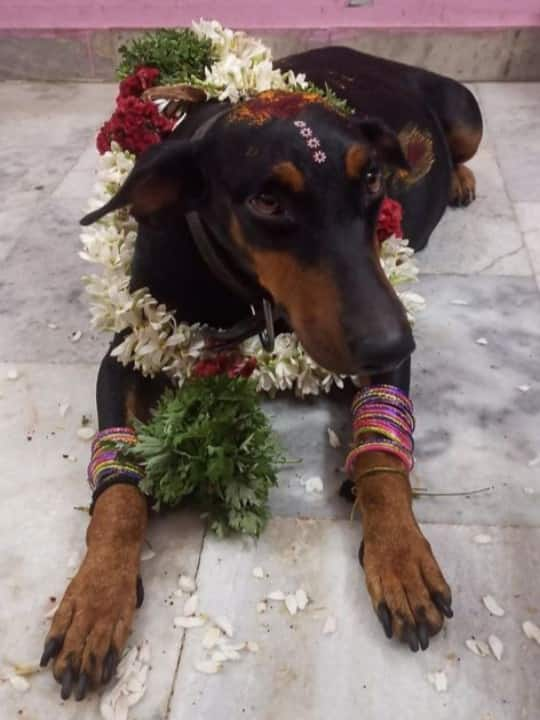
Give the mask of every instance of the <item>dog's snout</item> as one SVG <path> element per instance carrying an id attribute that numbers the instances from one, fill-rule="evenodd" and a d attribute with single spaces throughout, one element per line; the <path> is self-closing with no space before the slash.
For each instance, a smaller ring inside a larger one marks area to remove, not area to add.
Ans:
<path id="1" fill-rule="evenodd" d="M 412 333 L 409 328 L 387 335 L 380 335 L 356 344 L 354 354 L 363 371 L 372 374 L 392 370 L 396 368 L 414 352 L 415 344 Z"/>

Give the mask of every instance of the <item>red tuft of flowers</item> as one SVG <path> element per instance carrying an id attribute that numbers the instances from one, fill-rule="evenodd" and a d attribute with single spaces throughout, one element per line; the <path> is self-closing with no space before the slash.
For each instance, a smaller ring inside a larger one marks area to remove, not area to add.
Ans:
<path id="1" fill-rule="evenodd" d="M 119 97 L 126 97 L 133 96 L 140 97 L 145 90 L 157 84 L 160 72 L 157 68 L 143 66 L 136 69 L 134 74 L 125 78 L 120 82 L 119 89 Z"/>
<path id="2" fill-rule="evenodd" d="M 122 149 L 138 155 L 149 146 L 160 142 L 173 130 L 174 120 L 161 115 L 155 104 L 150 101 L 145 101 L 140 98 L 132 96 L 124 97 L 119 96 L 116 109 L 110 119 L 103 125 L 98 134 L 96 143 L 98 150 L 101 154 L 109 150 L 113 141 L 119 144 Z"/>
<path id="3" fill-rule="evenodd" d="M 382 243 L 387 239 L 393 235 L 399 238 L 403 238 L 402 220 L 403 216 L 402 211 L 402 207 L 400 203 L 387 197 L 385 197 L 380 207 L 376 230 L 378 241 Z"/>
<path id="4" fill-rule="evenodd" d="M 144 100 L 140 97 L 145 90 L 157 82 L 159 75 L 159 70 L 151 67 L 139 67 L 134 74 L 124 79 L 120 84 L 120 91 L 116 101 L 116 108 L 110 119 L 103 125 L 98 134 L 96 142 L 98 151 L 102 154 L 109 150 L 113 141 L 117 143 L 122 149 L 138 155 L 149 146 L 160 142 L 171 132 L 174 125 L 174 119 L 170 119 L 162 115 L 153 102 Z"/>
<path id="5" fill-rule="evenodd" d="M 200 360 L 195 365 L 192 372 L 193 376 L 202 378 L 225 374 L 230 378 L 242 377 L 246 378 L 251 376 L 257 364 L 256 358 L 247 358 L 236 354 L 226 353 L 222 353 L 213 357 Z"/>

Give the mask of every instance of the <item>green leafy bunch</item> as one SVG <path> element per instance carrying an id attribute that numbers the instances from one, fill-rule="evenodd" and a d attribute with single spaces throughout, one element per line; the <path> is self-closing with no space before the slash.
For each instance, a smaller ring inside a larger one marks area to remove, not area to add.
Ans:
<path id="1" fill-rule="evenodd" d="M 160 71 L 159 84 L 189 83 L 194 78 L 204 78 L 204 68 L 212 64 L 215 60 L 211 40 L 198 38 L 191 29 L 161 29 L 153 32 L 148 32 L 124 45 L 119 48 L 121 60 L 117 70 L 118 78 L 122 79 L 134 73 L 139 66 L 157 67 Z"/>
<path id="2" fill-rule="evenodd" d="M 232 379 L 221 375 L 214 377 L 191 379 L 178 391 L 169 390 L 165 393 L 148 423 L 135 422 L 138 440 L 134 447 L 123 452 L 124 456 L 143 465 L 146 473 L 141 489 L 156 501 L 156 505 L 175 506 L 189 497 L 209 516 L 211 528 L 220 536 L 232 531 L 258 536 L 264 527 L 269 514 L 267 505 L 269 489 L 277 484 L 277 469 L 283 458 L 269 421 L 260 406 L 260 400 L 253 381 L 243 378 Z"/>

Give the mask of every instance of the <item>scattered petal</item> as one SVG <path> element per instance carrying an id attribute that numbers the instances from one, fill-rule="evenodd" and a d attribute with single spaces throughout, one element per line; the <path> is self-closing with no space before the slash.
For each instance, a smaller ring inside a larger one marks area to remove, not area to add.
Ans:
<path id="1" fill-rule="evenodd" d="M 16 380 L 20 377 L 19 372 L 16 368 L 12 368 L 7 371 L 7 378 L 12 381 Z"/>
<path id="2" fill-rule="evenodd" d="M 174 618 L 174 627 L 188 629 L 199 627 L 202 627 L 206 621 L 204 617 L 200 616 L 193 616 L 187 617 L 183 616 L 179 616 Z"/>
<path id="3" fill-rule="evenodd" d="M 30 684 L 26 678 L 20 676 L 15 674 L 16 675 L 10 675 L 8 679 L 10 683 L 17 691 L 21 692 L 25 692 L 29 690 Z"/>
<path id="4" fill-rule="evenodd" d="M 94 437 L 96 430 L 90 426 L 82 426 L 77 431 L 77 435 L 81 440 L 88 441 Z"/>
<path id="5" fill-rule="evenodd" d="M 264 577 L 264 572 L 262 568 L 260 567 L 255 567 L 252 572 L 253 576 L 258 579 L 263 579 Z"/>
<path id="6" fill-rule="evenodd" d="M 433 673 L 428 673 L 426 677 L 429 683 L 432 684 L 436 691 L 439 693 L 447 692 L 448 683 L 446 674 L 442 671 L 438 671 Z"/>
<path id="7" fill-rule="evenodd" d="M 217 662 L 213 660 L 206 660 L 195 663 L 195 669 L 199 672 L 205 674 L 214 674 L 218 673 L 221 669 L 221 663 Z"/>
<path id="8" fill-rule="evenodd" d="M 301 588 L 295 592 L 295 596 L 296 602 L 299 610 L 303 611 L 309 602 L 309 599 L 305 591 Z"/>
<path id="9" fill-rule="evenodd" d="M 225 616 L 221 616 L 216 618 L 215 618 L 214 622 L 217 627 L 222 630 L 222 632 L 230 638 L 233 636 L 234 632 L 232 624 Z"/>
<path id="10" fill-rule="evenodd" d="M 535 489 L 531 487 L 524 487 L 522 490 L 524 494 L 528 495 L 532 495 L 536 493 Z"/>
<path id="11" fill-rule="evenodd" d="M 206 632 L 203 639 L 202 644 L 203 648 L 207 650 L 213 649 L 219 642 L 222 638 L 222 633 L 220 629 L 216 627 L 212 626 Z"/>
<path id="12" fill-rule="evenodd" d="M 54 330 L 58 329 L 58 325 L 55 323 L 50 322 L 52 323 L 47 323 L 47 327 L 50 329 Z"/>
<path id="13" fill-rule="evenodd" d="M 58 407 L 59 413 L 61 417 L 65 417 L 67 413 L 71 406 L 68 402 L 63 402 L 58 404 Z"/>
<path id="14" fill-rule="evenodd" d="M 450 304 L 460 306 L 465 306 L 469 305 L 469 301 L 461 299 L 454 299 L 450 301 Z"/>
<path id="15" fill-rule="evenodd" d="M 490 595 L 485 595 L 487 596 L 483 596 L 482 600 L 485 606 L 491 614 L 501 618 L 505 613 L 504 609 L 498 604 L 494 597 Z"/>
<path id="16" fill-rule="evenodd" d="M 485 642 L 477 640 L 471 638 L 466 640 L 466 644 L 467 648 L 477 656 L 486 657 L 490 656 L 490 650 L 489 646 Z"/>
<path id="17" fill-rule="evenodd" d="M 528 621 L 523 622 L 522 627 L 524 633 L 528 639 L 535 640 L 540 646 L 540 628 L 536 624 L 531 621 L 527 620 Z"/>
<path id="18" fill-rule="evenodd" d="M 184 616 L 189 617 L 195 615 L 197 611 L 199 602 L 199 596 L 195 593 L 189 597 L 189 599 L 185 602 L 183 610 Z"/>
<path id="19" fill-rule="evenodd" d="M 220 649 L 223 654 L 227 660 L 237 661 L 241 659 L 241 655 L 237 650 L 230 646 L 225 645 L 221 645 Z"/>
<path id="20" fill-rule="evenodd" d="M 534 467 L 539 464 L 540 464 L 540 455 L 537 455 L 536 457 L 527 463 L 529 467 Z"/>
<path id="21" fill-rule="evenodd" d="M 248 651 L 252 653 L 258 653 L 260 649 L 258 643 L 255 641 L 248 641 L 246 646 Z"/>
<path id="22" fill-rule="evenodd" d="M 499 662 L 502 658 L 504 647 L 502 642 L 498 636 L 493 634 L 488 637 L 488 644 L 495 658 L 496 658 Z"/>
<path id="23" fill-rule="evenodd" d="M 337 619 L 333 616 L 328 616 L 325 622 L 323 627 L 322 634 L 327 635 L 335 633 L 337 628 Z"/>
<path id="24" fill-rule="evenodd" d="M 318 476 L 312 476 L 306 480 L 304 485 L 306 493 L 322 493 L 324 489 L 322 478 Z"/>
<path id="25" fill-rule="evenodd" d="M 478 544 L 487 544 L 492 543 L 492 538 L 490 535 L 486 534 L 478 534 L 474 536 L 473 541 Z"/>
<path id="26" fill-rule="evenodd" d="M 257 613 L 261 614 L 267 611 L 267 603 L 263 601 L 257 603 L 256 608 Z"/>
<path id="27" fill-rule="evenodd" d="M 212 653 L 211 660 L 217 664 L 226 662 L 228 658 L 227 657 L 225 653 L 224 654 L 221 650 L 217 650 Z"/>
<path id="28" fill-rule="evenodd" d="M 71 342 L 75 343 L 79 341 L 80 340 L 82 336 L 82 331 L 80 330 L 76 330 L 78 331 L 73 331 L 70 336 L 70 338 Z"/>
<path id="29" fill-rule="evenodd" d="M 521 385 L 517 386 L 517 389 L 524 393 L 529 391 L 531 388 L 531 386 L 526 384 Z"/>
<path id="30" fill-rule="evenodd" d="M 156 556 L 156 553 L 150 548 L 147 547 L 142 551 L 140 559 L 142 561 L 146 561 L 152 559 Z"/>
<path id="31" fill-rule="evenodd" d="M 295 595 L 290 594 L 285 597 L 285 604 L 290 615 L 295 615 L 298 609 L 298 605 Z"/>
<path id="32" fill-rule="evenodd" d="M 190 594 L 196 591 L 197 587 L 194 579 L 186 575 L 180 575 L 178 583 L 180 588 L 182 591 Z"/>
<path id="33" fill-rule="evenodd" d="M 282 591 L 278 590 L 277 591 L 273 591 L 267 595 L 267 599 L 271 601 L 284 601 L 285 599 L 285 595 Z"/>
<path id="34" fill-rule="evenodd" d="M 78 458 L 75 456 L 70 454 L 66 456 L 66 459 L 70 462 L 74 463 L 78 461 Z"/>
<path id="35" fill-rule="evenodd" d="M 339 437 L 335 431 L 332 428 L 328 427 L 327 430 L 329 443 L 332 448 L 337 448 L 341 447 L 341 441 Z"/>
<path id="36" fill-rule="evenodd" d="M 129 708 L 137 703 L 144 696 L 150 664 L 150 650 L 149 643 L 145 640 L 141 645 L 133 648 L 126 653 L 119 664 L 116 673 L 117 681 L 113 687 L 103 695 L 100 704 L 100 710 L 102 717 L 106 720 L 126 720 Z"/>
<path id="37" fill-rule="evenodd" d="M 482 345 L 484 346 L 488 345 L 488 341 L 486 338 L 482 337 L 476 340 L 476 342 L 478 345 Z"/>

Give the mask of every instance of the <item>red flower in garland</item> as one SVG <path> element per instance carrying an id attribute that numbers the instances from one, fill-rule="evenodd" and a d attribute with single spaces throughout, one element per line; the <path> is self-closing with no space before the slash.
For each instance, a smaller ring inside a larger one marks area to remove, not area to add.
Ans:
<path id="1" fill-rule="evenodd" d="M 133 96 L 140 97 L 145 90 L 157 84 L 160 72 L 157 68 L 142 66 L 136 69 L 134 74 L 127 77 L 120 82 L 119 89 L 119 97 L 128 97 Z"/>
<path id="2" fill-rule="evenodd" d="M 202 359 L 197 362 L 193 368 L 193 375 L 200 378 L 211 377 L 218 375 L 226 374 L 231 379 L 239 377 L 249 378 L 257 365 L 256 358 L 246 358 L 236 354 L 226 353 L 222 353 L 210 358 Z"/>
<path id="3" fill-rule="evenodd" d="M 102 154 L 109 150 L 113 141 L 119 144 L 121 148 L 137 155 L 150 146 L 160 142 L 171 132 L 174 125 L 174 120 L 161 115 L 153 102 L 145 101 L 138 97 L 132 96 L 125 97 L 119 96 L 116 109 L 111 118 L 102 127 L 97 137 L 97 149 Z"/>
<path id="4" fill-rule="evenodd" d="M 382 242 L 393 235 L 399 238 L 403 238 L 402 219 L 402 207 L 400 203 L 387 197 L 385 197 L 380 207 L 376 230 L 378 242 Z"/>

